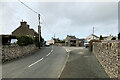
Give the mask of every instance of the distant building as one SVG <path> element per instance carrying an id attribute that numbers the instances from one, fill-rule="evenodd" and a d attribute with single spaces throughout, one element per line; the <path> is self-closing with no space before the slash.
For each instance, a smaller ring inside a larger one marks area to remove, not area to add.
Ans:
<path id="1" fill-rule="evenodd" d="M 104 36 L 103 39 L 106 40 L 107 40 L 107 37 L 109 36 Z"/>
<path id="2" fill-rule="evenodd" d="M 117 40 L 118 38 L 114 36 L 110 35 L 111 36 L 107 36 L 103 37 L 105 41 L 106 40 Z"/>
<path id="3" fill-rule="evenodd" d="M 54 39 L 52 37 L 50 41 L 49 39 L 47 42 L 49 44 L 54 44 Z"/>
<path id="4" fill-rule="evenodd" d="M 78 38 L 74 37 L 76 36 L 70 36 L 68 34 L 65 40 L 65 45 L 68 46 L 79 46 L 79 45 L 78 42 L 79 44 Z"/>
<path id="5" fill-rule="evenodd" d="M 58 38 L 53 38 L 53 39 L 55 43 L 59 43 L 60 41 L 60 39 Z"/>
<path id="6" fill-rule="evenodd" d="M 92 34 L 90 35 L 85 39 L 89 41 L 94 39 L 99 40 L 99 37 L 95 35 Z"/>
<path id="7" fill-rule="evenodd" d="M 82 39 L 78 39 L 79 43 L 80 48 L 81 47 L 84 46 L 85 39 L 83 37 Z"/>
<path id="8" fill-rule="evenodd" d="M 38 34 L 34 29 L 30 29 L 28 24 L 26 23 L 28 22 L 23 21 L 25 22 L 21 21 L 23 22 L 20 22 L 20 26 L 12 32 L 12 35 L 15 36 L 28 35 L 34 37 L 34 36 L 38 36 Z"/>
<path id="9" fill-rule="evenodd" d="M 110 40 L 114 37 L 110 35 L 110 36 L 105 37 L 107 38 L 104 37 L 104 40 Z"/>

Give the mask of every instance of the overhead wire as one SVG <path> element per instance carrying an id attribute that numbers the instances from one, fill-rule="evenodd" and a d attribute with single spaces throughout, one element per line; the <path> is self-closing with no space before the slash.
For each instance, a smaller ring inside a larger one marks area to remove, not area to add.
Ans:
<path id="1" fill-rule="evenodd" d="M 42 20 L 50 32 L 54 34 L 54 31 L 53 33 L 47 24 L 41 16 L 41 18 Z"/>
<path id="2" fill-rule="evenodd" d="M 34 12 L 34 13 L 39 14 L 39 13 L 28 6 L 24 3 L 22 2 L 23 1 L 17 0 L 29 9 Z"/>
<path id="3" fill-rule="evenodd" d="M 29 9 L 34 12 L 34 13 L 39 14 L 39 13 L 31 8 L 20 0 L 17 0 Z M 42 17 L 41 18 L 42 20 L 50 32 L 53 33 L 48 26 Z M 41 15 L 41 14 L 40 13 L 40 15 Z M 43 14 L 42 13 L 42 15 L 43 15 Z"/>

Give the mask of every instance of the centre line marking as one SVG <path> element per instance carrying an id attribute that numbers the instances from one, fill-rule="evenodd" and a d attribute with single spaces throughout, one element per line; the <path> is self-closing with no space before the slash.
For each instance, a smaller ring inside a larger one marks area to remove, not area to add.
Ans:
<path id="1" fill-rule="evenodd" d="M 41 59 L 28 66 L 29 67 L 30 67 L 36 64 L 44 59 L 45 58 L 41 58 Z"/>
<path id="2" fill-rule="evenodd" d="M 47 56 L 48 56 L 52 53 L 51 52 L 46 55 Z"/>
<path id="3" fill-rule="evenodd" d="M 53 50 L 50 51 L 53 52 Z"/>

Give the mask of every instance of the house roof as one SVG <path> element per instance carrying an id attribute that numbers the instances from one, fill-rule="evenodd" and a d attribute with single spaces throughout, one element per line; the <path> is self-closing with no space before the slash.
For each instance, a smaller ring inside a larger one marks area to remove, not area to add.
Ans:
<path id="1" fill-rule="evenodd" d="M 12 34 L 17 31 L 23 28 L 24 30 L 24 28 L 28 30 L 27 31 L 35 33 L 37 35 L 38 34 L 34 29 L 30 28 L 26 21 L 22 22 L 20 22 L 20 26 L 13 31 Z"/>
<path id="2" fill-rule="evenodd" d="M 86 36 L 86 40 L 98 39 L 99 37 L 95 35 L 91 34 L 87 37 Z"/>
<path id="3" fill-rule="evenodd" d="M 86 38 L 88 38 L 94 36 L 94 37 L 99 38 L 98 36 L 91 34 Z"/>
<path id="4" fill-rule="evenodd" d="M 97 38 L 100 38 L 98 36 L 91 34 L 93 36 Z"/>
<path id="5" fill-rule="evenodd" d="M 67 37 L 69 37 L 71 39 L 76 39 L 76 37 L 75 36 L 71 36 L 67 35 Z"/>

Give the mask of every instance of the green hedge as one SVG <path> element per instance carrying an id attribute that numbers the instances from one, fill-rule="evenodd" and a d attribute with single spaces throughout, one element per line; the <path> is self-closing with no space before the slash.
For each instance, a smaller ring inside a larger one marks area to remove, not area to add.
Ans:
<path id="1" fill-rule="evenodd" d="M 30 44 L 33 44 L 33 38 L 29 36 L 17 36 L 18 41 L 17 42 L 18 45 L 21 46 L 26 46 Z"/>

